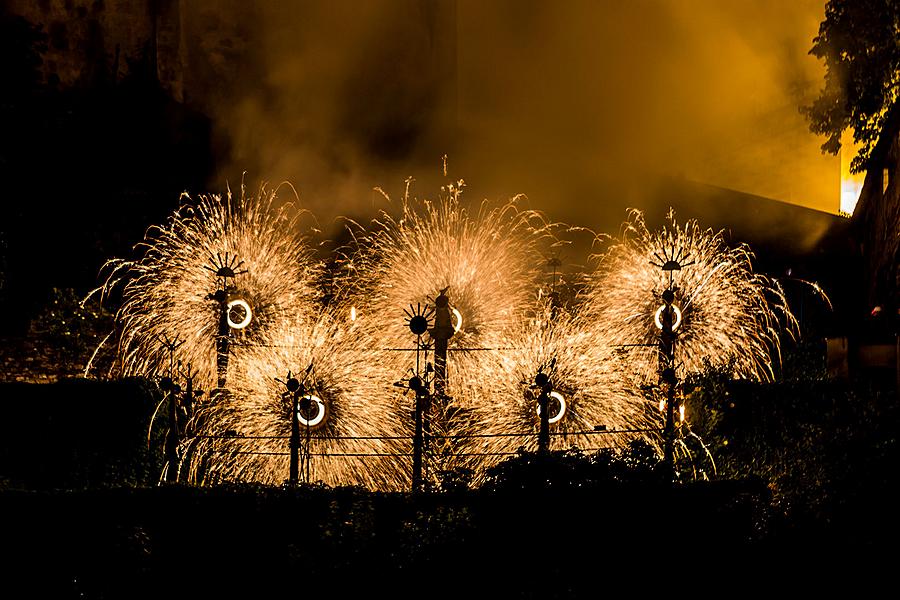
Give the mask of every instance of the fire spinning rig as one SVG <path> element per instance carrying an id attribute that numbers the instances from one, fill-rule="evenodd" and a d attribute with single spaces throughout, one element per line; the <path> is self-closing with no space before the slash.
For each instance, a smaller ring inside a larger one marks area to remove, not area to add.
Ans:
<path id="1" fill-rule="evenodd" d="M 666 248 L 662 255 L 654 254 L 659 262 L 650 263 L 660 268 L 667 276 L 667 285 L 661 296 L 662 304 L 657 310 L 654 316 L 655 324 L 660 331 L 659 344 L 659 360 L 660 380 L 666 387 L 664 443 L 664 463 L 666 467 L 668 480 L 672 480 L 674 476 L 675 421 L 676 390 L 679 382 L 675 357 L 676 332 L 682 320 L 681 310 L 675 303 L 675 294 L 678 288 L 674 281 L 674 273 L 695 263 L 683 249 Z M 684 409 L 683 400 L 678 400 L 679 422 L 684 421 Z"/>

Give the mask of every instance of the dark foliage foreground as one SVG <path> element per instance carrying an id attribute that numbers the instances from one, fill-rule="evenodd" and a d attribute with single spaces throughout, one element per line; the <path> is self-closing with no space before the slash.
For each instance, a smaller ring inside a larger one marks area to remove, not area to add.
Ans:
<path id="1" fill-rule="evenodd" d="M 206 489 L 170 487 L 73 492 L 6 492 L 0 496 L 0 512 L 16 517 L 5 521 L 2 533 L 5 545 L 16 550 L 10 567 L 13 582 L 60 597 L 229 597 L 243 589 L 262 595 L 295 591 L 341 597 L 375 591 L 407 595 L 420 590 L 430 596 L 470 591 L 478 596 L 491 592 L 504 596 L 567 595 L 585 592 L 616 574 L 610 570 L 618 565 L 640 566 L 660 560 L 669 544 L 680 553 L 705 553 L 709 547 L 733 553 L 763 548 L 757 528 L 765 509 L 764 494 L 750 486 L 727 483 L 670 488 L 651 481 L 593 483 L 584 489 L 548 478 L 539 486 L 530 474 L 526 485 L 508 478 L 480 490 L 422 495 L 373 493 L 353 488 L 333 489 L 314 487 L 286 489 L 251 486 Z"/>
<path id="2" fill-rule="evenodd" d="M 727 368 L 711 369 L 691 382 L 696 388 L 687 400 L 693 430 L 699 434 L 716 460 L 719 478 L 733 479 L 756 478 L 766 483 L 773 496 L 773 511 L 788 523 L 795 534 L 808 540 L 819 539 L 824 543 L 841 543 L 845 548 L 874 547 L 891 543 L 900 533 L 900 519 L 896 495 L 900 458 L 900 407 L 896 390 L 870 381 L 837 381 L 806 374 L 770 384 L 736 381 Z"/>
<path id="3" fill-rule="evenodd" d="M 798 538 L 771 510 L 765 489 L 753 483 L 720 481 L 671 486 L 641 474 L 633 480 L 612 475 L 623 465 L 594 465 L 586 458 L 563 454 L 545 458 L 527 455 L 502 467 L 489 484 L 477 490 L 442 491 L 423 495 L 374 493 L 356 488 L 234 486 L 219 488 L 166 487 L 65 492 L 7 492 L 0 494 L 0 511 L 5 516 L 1 533 L 7 552 L 4 581 L 8 588 L 61 598 L 210 597 L 269 597 L 282 593 L 300 596 L 453 597 L 596 597 L 601 590 L 618 589 L 646 592 L 692 581 L 704 589 L 725 584 L 756 587 L 774 579 L 783 583 L 815 575 L 817 583 L 854 577 L 860 561 L 878 561 L 874 549 Z M 595 471 L 580 482 L 567 477 L 577 470 L 582 475 Z"/>

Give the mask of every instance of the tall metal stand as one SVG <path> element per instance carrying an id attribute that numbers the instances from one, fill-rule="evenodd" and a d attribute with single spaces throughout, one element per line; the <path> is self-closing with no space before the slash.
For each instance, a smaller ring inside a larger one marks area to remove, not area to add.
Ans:
<path id="1" fill-rule="evenodd" d="M 179 460 L 178 459 L 178 448 L 180 441 L 179 431 L 178 430 L 179 426 L 177 418 L 177 397 L 174 383 L 170 388 L 168 405 L 169 427 L 165 445 L 165 452 L 167 465 L 166 474 L 166 482 L 173 483 L 177 481 Z"/>
<path id="2" fill-rule="evenodd" d="M 217 387 L 221 389 L 226 387 L 229 356 L 229 346 L 231 331 L 228 321 L 227 288 L 219 290 L 214 294 L 214 298 L 218 301 L 219 315 L 216 342 L 216 355 Z"/>
<path id="3" fill-rule="evenodd" d="M 220 252 L 210 258 L 210 263 L 203 268 L 215 274 L 218 279 L 218 289 L 206 298 L 217 301 L 218 311 L 218 323 L 216 341 L 216 356 L 217 386 L 221 389 L 226 386 L 229 355 L 229 346 L 232 326 L 229 322 L 229 295 L 235 290 L 231 282 L 239 275 L 247 273 L 247 269 L 242 269 L 244 261 L 238 259 L 237 255 L 226 251 L 223 256 Z M 247 314 L 247 323 L 251 315 Z M 247 326 L 244 322 L 240 327 Z"/>
<path id="4" fill-rule="evenodd" d="M 410 330 L 416 337 L 416 360 L 415 371 L 408 380 L 395 383 L 396 386 L 408 389 L 415 393 L 412 475 L 412 492 L 421 492 L 424 488 L 425 453 L 427 448 L 429 432 L 429 416 L 431 408 L 431 397 L 430 386 L 433 380 L 429 376 L 431 368 L 427 360 L 429 345 L 422 342 L 422 336 L 429 331 L 429 319 L 436 312 L 429 307 L 419 304 L 415 307 L 411 306 L 403 311 L 407 317 L 407 324 Z M 443 358 L 446 359 L 446 344 Z"/>
<path id="5" fill-rule="evenodd" d="M 660 335 L 660 358 L 663 363 L 661 374 L 662 379 L 666 387 L 666 402 L 664 440 L 664 462 L 667 480 L 671 481 L 674 477 L 674 460 L 675 426 L 674 416 L 675 390 L 677 383 L 677 376 L 674 366 L 674 350 L 675 334 L 673 328 L 674 318 L 674 311 L 672 304 L 674 293 L 670 287 L 665 290 L 663 294 L 664 307 L 660 316 L 662 327 Z"/>
<path id="6" fill-rule="evenodd" d="M 299 409 L 299 395 L 292 393 L 290 449 L 290 457 L 289 480 L 290 485 L 295 486 L 299 483 L 299 461 L 300 439 L 299 419 L 297 417 Z"/>
<path id="7" fill-rule="evenodd" d="M 535 385 L 539 392 L 538 400 L 539 412 L 539 423 L 538 450 L 539 454 L 545 455 L 549 453 L 550 447 L 550 417 L 549 413 L 550 403 L 550 393 L 553 389 L 549 375 L 540 370 L 535 377 Z"/>
<path id="8" fill-rule="evenodd" d="M 423 490 L 424 479 L 423 474 L 427 424 L 428 413 L 430 408 L 430 395 L 424 382 L 419 376 L 415 376 L 409 380 L 409 388 L 415 392 L 415 397 L 413 452 L 412 488 L 415 493 Z"/>
<path id="9" fill-rule="evenodd" d="M 452 319 L 452 314 L 449 305 L 449 298 L 446 294 L 449 288 L 443 288 L 435 301 L 435 325 L 429 332 L 434 342 L 434 396 L 443 402 L 446 398 L 447 374 L 447 364 L 448 344 L 455 332 Z"/>
<path id="10" fill-rule="evenodd" d="M 177 481 L 179 460 L 178 453 L 180 438 L 178 414 L 178 397 L 182 389 L 175 380 L 177 374 L 175 352 L 184 343 L 177 338 L 173 339 L 163 336 L 161 340 L 164 347 L 169 353 L 169 363 L 166 376 L 162 377 L 159 388 L 168 396 L 168 430 L 165 442 L 166 470 L 166 481 L 170 483 Z"/>
<path id="11" fill-rule="evenodd" d="M 659 345 L 660 379 L 666 386 L 664 445 L 664 464 L 667 481 L 673 481 L 675 473 L 675 403 L 678 380 L 675 361 L 675 351 L 676 331 L 681 319 L 680 310 L 674 305 L 676 286 L 674 280 L 674 272 L 695 263 L 683 249 L 670 248 L 665 250 L 662 256 L 655 254 L 660 263 L 651 262 L 661 268 L 668 278 L 666 289 L 662 293 L 663 304 L 657 312 L 656 323 L 660 330 Z"/>
<path id="12" fill-rule="evenodd" d="M 290 413 L 291 431 L 289 441 L 289 485 L 298 485 L 300 477 L 300 452 L 301 448 L 300 417 L 301 407 L 308 410 L 306 406 L 300 406 L 304 402 L 309 402 L 307 396 L 309 392 L 307 381 L 313 368 L 311 363 L 307 368 L 302 381 L 294 376 L 289 371 L 285 380 L 277 379 L 275 380 L 284 385 L 286 390 L 282 395 L 282 401 L 290 401 Z M 304 468 L 305 480 L 308 484 L 310 475 L 310 450 L 311 428 L 308 422 L 306 426 L 305 463 Z"/>

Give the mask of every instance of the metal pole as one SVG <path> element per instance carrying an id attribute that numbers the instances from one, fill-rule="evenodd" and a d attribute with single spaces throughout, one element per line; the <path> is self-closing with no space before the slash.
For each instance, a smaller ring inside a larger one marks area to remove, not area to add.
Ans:
<path id="1" fill-rule="evenodd" d="M 166 441 L 166 460 L 168 465 L 166 478 L 167 482 L 172 483 L 176 482 L 178 469 L 177 467 L 178 459 L 177 451 L 179 440 L 177 414 L 177 398 L 173 384 L 169 391 L 169 429 Z"/>
<path id="2" fill-rule="evenodd" d="M 549 413 L 550 397 L 553 388 L 550 377 L 540 369 L 534 378 L 534 387 L 539 390 L 538 403 L 539 428 L 538 441 L 538 450 L 540 454 L 548 454 L 550 446 L 550 417 Z"/>
<path id="3" fill-rule="evenodd" d="M 423 477 L 423 449 L 424 445 L 423 424 L 423 415 L 425 407 L 424 395 L 421 390 L 416 390 L 415 411 L 415 429 L 413 443 L 413 458 L 412 491 L 417 492 L 422 491 Z"/>
<path id="4" fill-rule="evenodd" d="M 217 294 L 220 305 L 218 330 L 217 341 L 217 384 L 218 388 L 225 388 L 226 384 L 229 356 L 229 344 L 230 328 L 228 324 L 228 318 L 227 297 L 225 292 L 220 290 Z"/>
<path id="5" fill-rule="evenodd" d="M 299 478 L 299 453 L 300 437 L 298 416 L 299 406 L 299 393 L 292 393 L 292 400 L 291 425 L 290 450 L 290 470 L 289 481 L 291 485 L 297 485 Z"/>
<path id="6" fill-rule="evenodd" d="M 549 412 L 549 390 L 542 386 L 538 401 L 540 414 L 539 419 L 539 426 L 538 447 L 539 453 L 544 454 L 549 453 L 550 441 Z"/>
<path id="7" fill-rule="evenodd" d="M 674 479 L 674 449 L 675 433 L 674 410 L 675 389 L 677 381 L 674 365 L 674 348 L 675 334 L 673 330 L 673 324 L 674 310 L 671 305 L 675 297 L 670 285 L 663 294 L 664 308 L 661 315 L 662 327 L 660 337 L 660 348 L 664 367 L 662 371 L 662 379 L 667 386 L 666 395 L 666 418 L 664 434 L 664 463 L 668 482 Z"/>
<path id="8" fill-rule="evenodd" d="M 452 320 L 452 316 L 449 306 L 449 299 L 446 293 L 449 288 L 444 288 L 435 300 L 435 326 L 429 331 L 434 343 L 434 365 L 435 369 L 434 380 L 434 393 L 436 397 L 441 399 L 446 396 L 446 390 L 447 376 L 446 372 L 447 362 L 448 341 L 455 333 Z"/>
<path id="9" fill-rule="evenodd" d="M 304 453 L 304 466 L 305 468 L 304 483 L 309 484 L 310 480 L 311 445 L 311 430 L 308 419 L 305 427 L 306 431 Z M 308 399 L 307 402 L 311 402 Z"/>
<path id="10" fill-rule="evenodd" d="M 193 409 L 193 398 L 194 394 L 193 389 L 193 378 L 190 374 L 190 364 L 188 367 L 188 375 L 186 378 L 186 387 L 184 395 L 184 407 L 187 420 L 191 420 Z"/>
<path id="11" fill-rule="evenodd" d="M 180 387 L 175 381 L 176 366 L 175 351 L 181 344 L 176 340 L 170 340 L 164 335 L 163 340 L 169 353 L 169 359 L 168 374 L 162 378 L 159 384 L 164 393 L 168 395 L 168 415 L 169 427 L 165 442 L 166 467 L 166 481 L 170 483 L 177 482 L 179 433 L 178 428 L 177 407 L 178 395 L 181 391 Z"/>
<path id="12" fill-rule="evenodd" d="M 667 480 L 674 480 L 674 443 L 675 437 L 674 414 L 674 385 L 669 385 L 667 390 L 666 413 L 665 434 L 664 463 L 666 471 Z"/>

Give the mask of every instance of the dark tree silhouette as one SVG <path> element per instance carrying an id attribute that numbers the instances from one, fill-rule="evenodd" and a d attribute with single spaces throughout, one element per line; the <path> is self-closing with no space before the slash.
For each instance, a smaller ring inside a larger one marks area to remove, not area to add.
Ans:
<path id="1" fill-rule="evenodd" d="M 841 133 L 851 127 L 855 142 L 861 144 L 861 149 L 850 165 L 853 172 L 860 172 L 866 169 L 875 145 L 900 91 L 900 0 L 829 0 L 826 6 L 825 17 L 813 42 L 811 54 L 824 61 L 826 69 L 824 85 L 817 98 L 810 105 L 800 108 L 809 121 L 811 132 L 827 137 L 822 147 L 823 152 L 836 154 L 841 147 Z"/>

